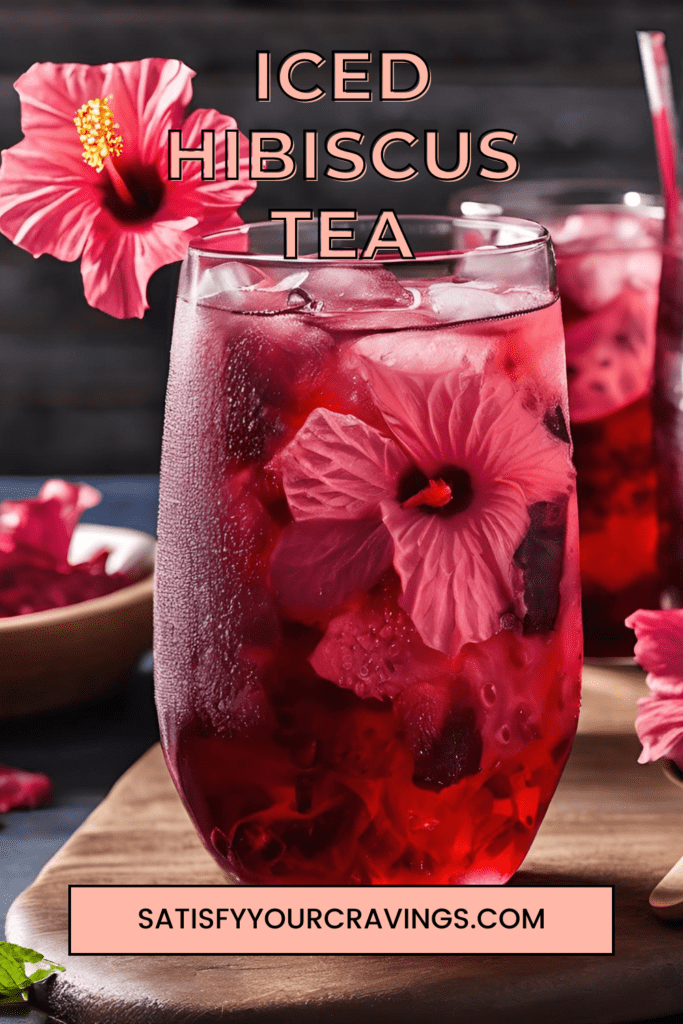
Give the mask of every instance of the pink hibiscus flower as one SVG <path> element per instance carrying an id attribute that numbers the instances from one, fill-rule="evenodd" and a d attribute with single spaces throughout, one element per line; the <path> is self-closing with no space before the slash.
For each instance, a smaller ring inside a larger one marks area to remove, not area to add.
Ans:
<path id="1" fill-rule="evenodd" d="M 184 111 L 191 98 L 193 71 L 178 60 L 149 59 L 98 66 L 75 64 L 35 64 L 14 83 L 21 100 L 23 140 L 4 153 L 0 173 L 0 230 L 18 245 L 37 256 L 47 252 L 64 261 L 80 260 L 86 300 L 93 306 L 117 317 L 141 317 L 147 307 L 146 290 L 148 279 L 160 266 L 182 259 L 192 237 L 243 223 L 235 212 L 256 186 L 248 178 L 247 142 L 240 136 L 240 181 L 226 181 L 218 176 L 224 161 L 225 130 L 237 128 L 234 120 L 213 110 L 196 110 L 184 121 Z M 200 162 L 183 163 L 183 181 L 167 181 L 168 129 L 181 129 L 184 148 L 200 148 L 202 128 L 215 130 L 217 180 L 202 181 Z"/>
<path id="2" fill-rule="evenodd" d="M 636 730 L 643 746 L 638 762 L 645 763 L 668 757 L 683 767 L 683 610 L 638 610 L 626 620 L 626 625 L 635 631 L 637 639 L 634 651 L 637 661 L 648 673 L 646 681 L 653 695 L 639 699 L 640 710 L 636 722 Z"/>
<path id="3" fill-rule="evenodd" d="M 522 572 L 514 557 L 530 526 L 530 505 L 568 495 L 573 476 L 567 449 L 523 404 L 511 381 L 500 375 L 475 373 L 467 363 L 442 378 L 410 375 L 367 361 L 364 369 L 387 427 L 386 434 L 351 415 L 341 415 L 323 408 L 315 409 L 278 461 L 294 523 L 284 530 L 271 561 L 271 582 L 282 603 L 296 609 L 334 608 L 355 592 L 367 590 L 392 563 L 401 581 L 400 602 L 426 646 L 453 655 L 467 642 L 484 640 L 500 630 L 503 613 L 525 614 Z"/>

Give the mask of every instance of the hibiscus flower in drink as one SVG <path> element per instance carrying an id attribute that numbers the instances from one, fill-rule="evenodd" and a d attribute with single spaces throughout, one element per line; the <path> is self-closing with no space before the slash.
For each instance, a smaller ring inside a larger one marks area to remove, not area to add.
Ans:
<path id="1" fill-rule="evenodd" d="M 393 564 L 401 583 L 400 603 L 426 646 L 454 657 L 466 643 L 484 641 L 499 631 L 505 614 L 524 618 L 528 611 L 523 577 L 524 551 L 519 549 L 532 524 L 554 501 L 564 514 L 573 479 L 564 445 L 528 410 L 510 380 L 499 374 L 475 373 L 465 357 L 458 368 L 441 377 L 410 375 L 363 358 L 363 368 L 386 426 L 385 433 L 352 416 L 317 408 L 279 459 L 287 500 L 295 522 L 284 531 L 270 565 L 275 588 L 286 605 L 335 606 L 355 591 L 369 588 Z"/>
<path id="2" fill-rule="evenodd" d="M 184 148 L 201 147 L 203 129 L 215 130 L 217 167 L 225 159 L 225 131 L 237 129 L 234 119 L 212 110 L 199 109 L 185 117 L 185 110 L 191 99 L 193 71 L 179 60 L 148 59 L 95 66 L 80 64 L 35 64 L 14 83 L 21 100 L 23 140 L 2 154 L 0 173 L 0 230 L 18 245 L 37 256 L 47 252 L 65 262 L 80 259 L 86 301 L 115 317 L 141 317 L 147 307 L 146 290 L 149 277 L 162 265 L 183 259 L 191 238 L 241 224 L 237 209 L 256 187 L 248 178 L 246 140 L 240 137 L 240 180 L 203 181 L 199 162 L 184 162 L 182 181 L 168 181 L 168 130 L 181 129 Z"/>

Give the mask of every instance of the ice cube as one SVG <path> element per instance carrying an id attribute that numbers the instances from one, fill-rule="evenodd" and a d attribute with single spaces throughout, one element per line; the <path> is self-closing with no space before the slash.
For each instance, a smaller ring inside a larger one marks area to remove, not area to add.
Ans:
<path id="1" fill-rule="evenodd" d="M 428 290 L 426 300 L 433 310 L 440 318 L 455 320 L 459 322 L 483 319 L 514 313 L 526 309 L 531 309 L 538 304 L 531 293 L 521 289 L 511 289 L 501 292 L 478 282 L 459 283 L 451 281 L 445 281 L 431 285 Z"/>
<path id="2" fill-rule="evenodd" d="M 200 277 L 197 288 L 197 301 L 218 308 L 235 311 L 256 312 L 268 312 L 279 311 L 286 308 L 291 283 L 283 288 L 284 282 L 274 286 L 269 278 L 259 269 L 251 265 L 234 261 L 208 268 Z"/>
<path id="3" fill-rule="evenodd" d="M 463 666 L 463 676 L 468 686 L 476 713 L 477 726 L 482 738 L 481 769 L 485 773 L 501 765 L 501 773 L 487 784 L 496 799 L 505 799 L 512 795 L 512 789 L 507 781 L 507 772 L 501 763 L 523 754 L 524 748 L 538 736 L 537 722 L 542 703 L 535 709 L 530 700 L 528 682 L 530 678 L 545 678 L 554 656 L 545 633 L 539 632 L 535 635 L 523 635 L 517 622 L 511 629 L 502 628 L 500 632 L 483 643 L 470 648 Z"/>
<path id="4" fill-rule="evenodd" d="M 305 282 L 308 276 L 308 271 L 302 270 L 289 275 L 280 280 L 272 286 L 272 291 L 291 291 L 300 288 Z"/>
<path id="5" fill-rule="evenodd" d="M 294 354 L 302 361 L 301 365 L 312 360 L 317 364 L 329 354 L 333 346 L 333 341 L 329 333 L 322 328 L 326 325 L 312 324 L 293 312 L 282 312 L 278 315 L 263 317 L 249 317 L 249 328 L 256 333 L 266 346 L 275 353 L 279 350 Z"/>
<path id="6" fill-rule="evenodd" d="M 415 299 L 414 295 L 405 289 L 391 272 L 381 267 L 371 266 L 364 268 L 339 265 L 334 267 L 326 266 L 316 267 L 310 270 L 305 285 L 305 291 L 313 302 L 323 302 L 323 312 L 332 312 L 362 308 L 389 309 L 413 306 Z"/>
<path id="7" fill-rule="evenodd" d="M 606 246 L 602 246 L 598 240 L 614 238 L 614 220 L 607 214 L 602 214 L 595 212 L 571 214 L 564 219 L 553 220 L 547 221 L 547 226 L 551 233 L 553 243 L 563 254 L 585 250 L 589 239 L 591 249 L 608 247 L 613 246 L 613 242 Z"/>
<path id="8" fill-rule="evenodd" d="M 321 321 L 328 330 L 345 334 L 365 334 L 369 329 L 381 331 L 393 331 L 432 326 L 438 321 L 433 312 L 426 308 L 399 308 L 386 310 L 359 309 L 352 311 L 343 311 L 325 316 Z"/>
<path id="9" fill-rule="evenodd" d="M 653 250 L 640 251 L 629 256 L 627 263 L 628 281 L 629 285 L 635 289 L 642 291 L 657 288 L 659 284 L 662 260 L 660 252 Z"/>
<path id="10" fill-rule="evenodd" d="M 641 249 L 656 246 L 661 236 L 661 223 L 657 217 L 607 212 L 590 211 L 579 214 L 570 215 L 566 219 L 547 223 L 554 244 L 562 256 L 590 251 L 613 251 L 617 249 Z"/>
<path id="11" fill-rule="evenodd" d="M 426 288 L 419 289 L 410 285 L 406 290 L 411 299 L 410 306 L 397 306 L 381 309 L 372 308 L 367 306 L 330 312 L 325 307 L 321 310 L 324 314 L 324 326 L 330 331 L 347 334 L 351 333 L 364 334 L 370 329 L 376 331 L 395 331 L 434 325 L 439 320 L 434 312 L 424 300 Z"/>
<path id="12" fill-rule="evenodd" d="M 350 350 L 350 355 L 357 356 L 411 373 L 436 374 L 446 372 L 466 359 L 475 371 L 483 370 L 488 352 L 487 339 L 467 336 L 455 327 L 445 325 L 437 330 L 422 329 L 376 333 L 360 338 Z"/>
<path id="13" fill-rule="evenodd" d="M 620 299 L 590 316 L 568 324 L 566 328 L 566 343 L 570 414 L 573 422 L 584 422 L 608 415 L 640 397 L 649 388 L 653 370 L 655 337 L 654 326 L 658 296 L 656 289 L 641 291 L 625 289 Z"/>
<path id="14" fill-rule="evenodd" d="M 343 688 L 352 690 L 363 699 L 392 699 L 403 690 L 411 687 L 421 680 L 442 678 L 448 669 L 443 655 L 422 644 L 409 617 L 396 604 L 392 590 L 388 587 L 379 594 L 373 593 L 366 595 L 356 607 L 335 617 L 330 623 L 323 638 L 309 659 L 317 674 Z"/>
<path id="15" fill-rule="evenodd" d="M 256 332 L 249 331 L 231 339 L 230 358 L 226 361 L 224 373 L 227 414 L 225 421 L 225 454 L 230 463 L 245 466 L 271 457 L 278 443 L 282 443 L 288 431 L 282 415 L 282 407 L 287 403 L 289 392 L 271 361 L 265 357 L 264 348 Z M 244 317 L 251 324 L 252 317 Z"/>
<path id="16" fill-rule="evenodd" d="M 243 466 L 264 459 L 268 461 L 292 430 L 291 416 L 297 417 L 302 406 L 308 408 L 317 382 L 326 367 L 333 340 L 327 332 L 305 323 L 295 314 L 280 313 L 273 315 L 234 315 L 231 320 L 223 372 L 227 411 L 225 429 L 227 457 Z M 235 329 L 236 321 L 242 330 Z"/>
<path id="17" fill-rule="evenodd" d="M 224 293 L 239 292 L 256 287 L 264 282 L 266 276 L 254 267 L 240 262 L 230 262 L 210 267 L 201 274 L 197 290 L 197 297 L 199 301 Z"/>
<path id="18" fill-rule="evenodd" d="M 592 312 L 612 302 L 627 284 L 630 274 L 629 262 L 633 257 L 617 252 L 594 252 L 588 255 L 562 262 L 558 265 L 558 276 L 561 294 L 585 311 Z"/>
<path id="19" fill-rule="evenodd" d="M 261 402 L 276 409 L 295 409 L 308 402 L 309 395 L 328 362 L 334 341 L 329 333 L 307 322 L 298 314 L 282 312 L 274 315 L 248 315 L 238 318 L 244 321 L 244 330 L 238 340 L 234 336 L 231 342 L 231 350 L 241 346 L 247 361 L 247 375 Z"/>

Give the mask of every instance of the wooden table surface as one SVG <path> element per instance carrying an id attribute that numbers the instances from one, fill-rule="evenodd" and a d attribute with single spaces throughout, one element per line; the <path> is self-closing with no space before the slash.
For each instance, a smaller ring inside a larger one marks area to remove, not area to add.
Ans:
<path id="1" fill-rule="evenodd" d="M 581 729 L 558 791 L 525 865 L 511 884 L 614 884 L 616 888 L 616 956 L 439 956 L 419 957 L 249 956 L 67 957 L 67 887 L 69 883 L 225 884 L 226 880 L 199 841 L 170 782 L 158 747 L 153 748 L 136 764 L 12 907 L 6 924 L 9 940 L 36 948 L 68 969 L 46 984 L 45 998 L 52 1013 L 70 1024 L 205 1024 L 243 1022 L 339 1024 L 385 1021 L 413 1024 L 417 1017 L 444 1024 L 550 1021 L 562 1024 L 614 1024 L 683 1012 L 683 929 L 657 920 L 648 908 L 647 894 L 683 851 L 683 792 L 667 782 L 658 766 L 637 766 L 639 745 L 633 731 L 636 697 L 643 691 L 642 676 L 587 669 Z"/>

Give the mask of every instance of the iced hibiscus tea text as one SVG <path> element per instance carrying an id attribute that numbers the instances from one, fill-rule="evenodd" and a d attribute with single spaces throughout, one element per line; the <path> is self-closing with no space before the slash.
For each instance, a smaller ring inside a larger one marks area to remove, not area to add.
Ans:
<path id="1" fill-rule="evenodd" d="M 289 181 L 299 172 L 305 181 L 317 181 L 320 174 L 333 180 L 354 182 L 363 178 L 370 164 L 381 177 L 394 181 L 408 181 L 419 175 L 415 154 L 421 150 L 425 172 L 433 178 L 450 182 L 461 181 L 473 168 L 472 131 L 459 129 L 454 140 L 455 156 L 446 167 L 440 155 L 440 131 L 424 130 L 422 140 L 413 132 L 396 128 L 383 132 L 367 144 L 362 132 L 346 129 L 332 132 L 321 142 L 317 129 L 304 130 L 300 142 L 283 130 L 254 130 L 249 133 L 249 176 L 251 180 Z M 375 97 L 369 85 L 369 65 L 373 64 L 370 51 L 336 51 L 331 56 L 329 92 L 317 81 L 305 88 L 293 81 L 294 74 L 303 64 L 318 71 L 328 63 L 322 55 L 304 49 L 285 56 L 274 75 L 269 50 L 256 53 L 256 101 L 270 103 L 274 80 L 283 94 L 298 103 L 314 103 L 329 94 L 333 102 L 372 102 Z M 237 129 L 225 131 L 225 157 L 218 163 L 214 130 L 203 130 L 201 147 L 184 147 L 181 130 L 169 130 L 168 155 L 168 180 L 182 180 L 184 162 L 200 162 L 202 179 L 238 180 L 240 171 L 239 135 Z M 380 79 L 379 102 L 410 102 L 425 97 L 431 83 L 431 71 L 421 56 L 404 50 L 379 54 Z M 475 153 L 495 166 L 480 163 L 475 174 L 490 181 L 509 181 L 520 172 L 517 157 L 498 146 L 517 142 L 515 131 L 495 128 L 479 135 Z M 356 249 L 323 251 L 330 235 L 321 239 L 321 254 L 331 258 L 356 258 Z M 409 86 L 397 87 L 396 70 L 407 65 L 415 79 Z M 289 212 L 301 219 L 312 218 L 314 211 L 278 211 L 281 219 Z M 403 256 L 408 255 L 399 231 L 393 248 Z M 321 152 L 337 162 L 321 167 Z M 355 220 L 356 211 L 344 211 L 344 219 Z M 361 256 L 370 259 L 367 246 Z M 391 165 L 386 159 L 391 147 Z"/>

